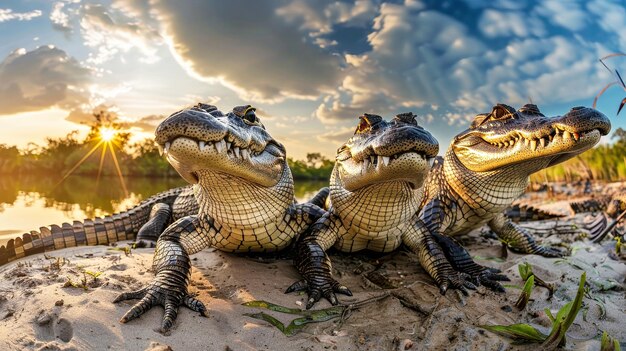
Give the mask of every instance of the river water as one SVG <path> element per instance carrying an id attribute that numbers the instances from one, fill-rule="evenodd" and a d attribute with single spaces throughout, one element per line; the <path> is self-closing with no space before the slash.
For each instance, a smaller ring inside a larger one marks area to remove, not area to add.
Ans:
<path id="1" fill-rule="evenodd" d="M 75 220 L 98 217 L 125 210 L 156 193 L 175 187 L 183 186 L 187 184 L 183 179 L 144 178 L 126 178 L 125 182 L 129 195 L 125 194 L 119 178 L 102 178 L 98 183 L 94 177 L 78 176 L 71 176 L 61 183 L 56 185 L 56 181 L 45 177 L 20 177 L 8 175 L 0 175 L 0 245 L 5 244 L 8 240 L 31 230 L 37 230 L 42 226 L 67 222 L 71 223 Z M 319 188 L 325 186 L 325 182 L 317 181 L 295 181 L 295 196 L 299 202 L 307 200 L 314 195 Z"/>

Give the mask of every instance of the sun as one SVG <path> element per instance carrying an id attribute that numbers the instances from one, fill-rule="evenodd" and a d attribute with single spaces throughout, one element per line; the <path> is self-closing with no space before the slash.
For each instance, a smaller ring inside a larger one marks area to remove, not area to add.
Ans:
<path id="1" fill-rule="evenodd" d="M 114 129 L 108 128 L 103 128 L 99 129 L 100 137 L 103 141 L 108 142 L 112 141 L 115 137 L 117 133 L 118 132 Z"/>

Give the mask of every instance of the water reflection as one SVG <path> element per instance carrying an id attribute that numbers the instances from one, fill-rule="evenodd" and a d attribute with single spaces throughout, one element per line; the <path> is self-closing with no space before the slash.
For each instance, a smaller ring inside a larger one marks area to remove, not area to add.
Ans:
<path id="1" fill-rule="evenodd" d="M 188 184 L 183 180 L 176 178 L 171 179 L 151 178 L 126 178 L 129 196 L 125 196 L 117 178 L 102 178 L 98 187 L 92 177 L 71 176 L 55 188 L 55 179 L 43 177 L 21 177 L 5 175 L 0 175 L 0 246 L 8 240 L 25 232 L 47 225 L 102 216 L 127 209 L 138 203 L 142 200 L 161 191 Z M 318 189 L 324 186 L 325 182 L 296 181 L 295 192 L 296 199 L 300 202 L 308 199 L 314 195 Z"/>

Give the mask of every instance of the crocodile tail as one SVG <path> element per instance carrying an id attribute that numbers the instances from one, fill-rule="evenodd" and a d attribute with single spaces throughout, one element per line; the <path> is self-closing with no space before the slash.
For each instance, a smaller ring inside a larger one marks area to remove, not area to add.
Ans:
<path id="1" fill-rule="evenodd" d="M 598 212 L 606 210 L 608 205 L 611 200 L 610 197 L 599 197 L 601 198 L 590 199 L 582 201 L 569 203 L 574 214 L 588 212 Z"/>
<path id="2" fill-rule="evenodd" d="M 529 221 L 546 220 L 550 219 L 561 218 L 565 215 L 550 212 L 528 205 L 524 205 L 516 204 L 506 209 L 506 216 L 510 218 L 514 222 L 522 222 Z"/>
<path id="3" fill-rule="evenodd" d="M 74 221 L 73 224 L 65 223 L 61 225 L 52 225 L 39 228 L 39 231 L 32 231 L 14 239 L 9 240 L 5 246 L 0 246 L 0 265 L 27 256 L 71 247 L 84 246 L 107 245 L 119 241 L 133 239 L 143 224 L 149 220 L 151 209 L 156 203 L 166 203 L 171 206 L 176 198 L 185 188 L 183 187 L 169 190 L 150 197 L 129 210 L 101 218 L 87 219 L 80 221 Z"/>

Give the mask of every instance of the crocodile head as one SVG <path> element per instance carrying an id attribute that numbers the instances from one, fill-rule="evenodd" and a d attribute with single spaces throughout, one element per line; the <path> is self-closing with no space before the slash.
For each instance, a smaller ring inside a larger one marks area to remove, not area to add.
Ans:
<path id="1" fill-rule="evenodd" d="M 176 112 L 163 121 L 156 129 L 156 142 L 166 155 L 167 159 L 182 177 L 192 184 L 198 183 L 199 177 L 206 171 L 223 173 L 241 178 L 264 187 L 275 186 L 281 178 L 286 165 L 286 149 L 269 134 L 255 113 L 255 109 L 248 105 L 236 107 L 225 115 L 214 106 L 201 103 L 193 107 Z"/>
<path id="2" fill-rule="evenodd" d="M 563 116 L 545 117 L 535 105 L 528 104 L 516 111 L 508 105 L 498 104 L 493 108 L 491 113 L 477 115 L 469 129 L 456 136 L 450 148 L 465 167 L 476 172 L 484 172 L 517 167 L 527 175 L 547 167 L 557 164 L 575 156 L 591 148 L 599 141 L 601 136 L 609 133 L 611 125 L 607 117 L 595 109 L 583 107 L 575 107 Z"/>
<path id="3" fill-rule="evenodd" d="M 338 149 L 335 168 L 345 190 L 352 191 L 376 183 L 398 180 L 407 182 L 414 188 L 421 187 L 430 168 L 431 162 L 438 152 L 439 148 L 437 140 L 428 132 L 418 125 L 412 113 L 404 113 L 397 116 L 389 122 L 377 115 L 365 114 L 359 118 L 359 122 L 354 134 L 343 146 Z"/>

